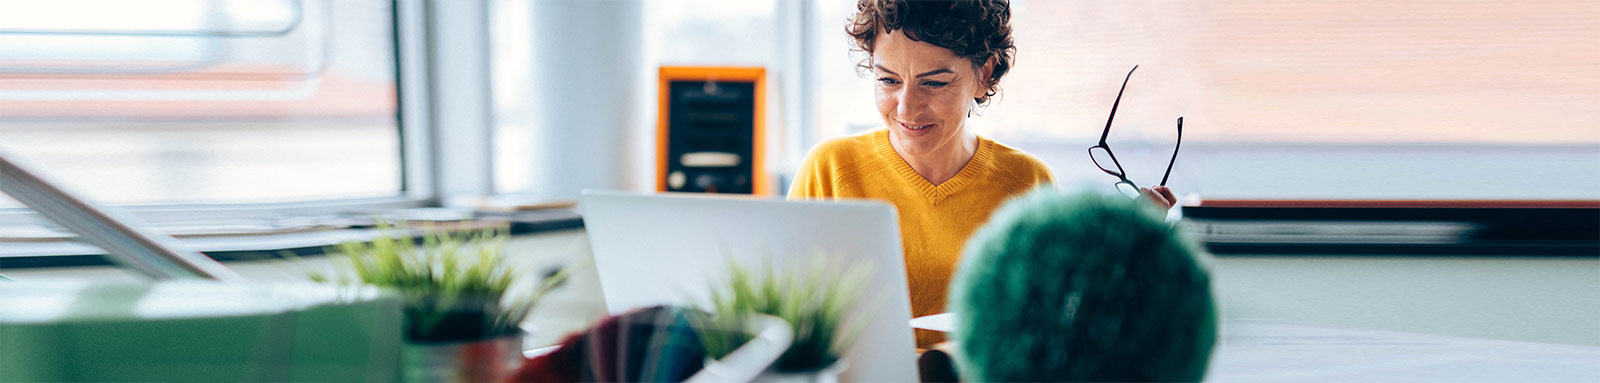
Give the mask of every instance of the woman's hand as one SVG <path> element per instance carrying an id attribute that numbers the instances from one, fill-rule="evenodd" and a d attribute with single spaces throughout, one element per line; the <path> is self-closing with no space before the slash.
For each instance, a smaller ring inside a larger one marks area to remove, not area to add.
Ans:
<path id="1" fill-rule="evenodd" d="M 1177 200 L 1175 196 L 1171 190 L 1164 186 L 1156 186 L 1153 190 L 1150 188 L 1140 188 L 1140 193 L 1142 197 L 1164 211 L 1169 209 L 1176 204 Z"/>

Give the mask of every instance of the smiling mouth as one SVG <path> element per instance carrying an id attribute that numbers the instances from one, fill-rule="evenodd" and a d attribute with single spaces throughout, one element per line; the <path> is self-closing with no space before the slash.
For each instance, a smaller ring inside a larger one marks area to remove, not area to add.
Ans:
<path id="1" fill-rule="evenodd" d="M 903 123 L 901 123 L 902 127 L 906 128 L 906 129 L 914 131 L 918 131 L 925 130 L 932 127 L 937 124 L 914 125 Z"/>

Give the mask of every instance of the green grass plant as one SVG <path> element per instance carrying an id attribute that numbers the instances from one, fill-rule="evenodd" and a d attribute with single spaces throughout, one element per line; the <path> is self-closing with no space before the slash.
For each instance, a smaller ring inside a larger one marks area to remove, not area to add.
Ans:
<path id="1" fill-rule="evenodd" d="M 421 243 L 405 228 L 382 223 L 378 228 L 383 234 L 369 241 L 352 241 L 339 244 L 330 251 L 336 266 L 330 273 L 312 273 L 311 279 L 323 282 L 372 285 L 397 291 L 404 297 L 405 339 L 413 343 L 437 343 L 473 341 L 515 334 L 521 331 L 519 327 L 542 297 L 563 283 L 567 275 L 563 268 L 535 283 L 529 272 L 512 267 L 506 252 L 508 233 L 503 229 L 455 233 L 439 230 L 421 230 Z"/>
<path id="2" fill-rule="evenodd" d="M 869 267 L 856 267 L 849 270 L 840 270 L 830 266 L 825 255 L 819 254 L 810 265 L 779 270 L 768 262 L 751 268 L 730 260 L 727 281 L 712 286 L 709 300 L 705 308 L 712 314 L 699 325 L 706 330 L 700 336 L 709 356 L 720 359 L 750 339 L 749 333 L 727 330 L 739 328 L 740 321 L 752 314 L 767 314 L 783 319 L 791 325 L 794 335 L 792 344 L 773 365 L 779 372 L 802 372 L 819 370 L 834 364 L 851 345 L 870 317 L 850 318 L 851 311 L 859 300 L 864 285 L 871 273 Z"/>

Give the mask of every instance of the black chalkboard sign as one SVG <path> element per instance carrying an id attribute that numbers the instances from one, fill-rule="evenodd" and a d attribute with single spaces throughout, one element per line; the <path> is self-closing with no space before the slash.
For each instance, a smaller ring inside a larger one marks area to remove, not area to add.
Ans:
<path id="1" fill-rule="evenodd" d="M 763 114 L 764 70 L 760 68 L 688 67 L 661 67 L 661 107 L 658 125 L 658 191 L 751 194 L 768 194 L 767 178 L 761 176 L 763 168 Z"/>

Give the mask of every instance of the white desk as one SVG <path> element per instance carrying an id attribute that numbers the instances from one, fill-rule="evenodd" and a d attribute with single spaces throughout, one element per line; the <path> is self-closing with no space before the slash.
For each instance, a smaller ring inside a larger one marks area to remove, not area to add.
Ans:
<path id="1" fill-rule="evenodd" d="M 1341 329 L 1247 321 L 1225 323 L 1220 345 L 1214 353 L 1207 380 L 1215 382 L 1259 382 L 1282 381 L 1311 382 L 1400 381 L 1411 382 L 1600 382 L 1600 347 L 1477 339 L 1381 331 Z"/>
<path id="2" fill-rule="evenodd" d="M 1600 347 L 1477 339 L 1382 331 L 1341 329 L 1251 321 L 1231 321 L 1223 324 L 1219 343 L 1213 355 L 1206 381 L 1211 382 L 1490 382 L 1600 382 Z M 953 319 L 944 314 L 913 319 L 913 326 L 938 331 L 948 331 Z"/>

